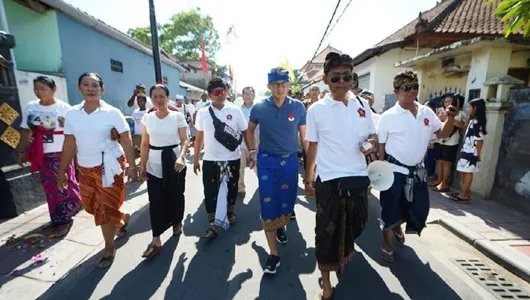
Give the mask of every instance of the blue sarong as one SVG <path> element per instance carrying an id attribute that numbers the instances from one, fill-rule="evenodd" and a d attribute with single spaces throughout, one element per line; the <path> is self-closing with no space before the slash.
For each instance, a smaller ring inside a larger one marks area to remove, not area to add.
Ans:
<path id="1" fill-rule="evenodd" d="M 297 153 L 283 156 L 270 154 L 260 150 L 257 156 L 257 166 L 259 186 L 260 201 L 262 225 L 265 231 L 274 231 L 287 225 L 292 214 L 297 195 L 298 183 L 298 160 Z"/>
<path id="2" fill-rule="evenodd" d="M 380 226 L 383 231 L 389 231 L 404 221 L 407 223 L 405 233 L 416 233 L 419 235 L 425 227 L 426 221 L 429 213 L 430 205 L 428 187 L 426 183 L 415 183 L 413 190 L 413 201 L 408 203 L 404 190 L 405 183 L 408 176 L 394 171 L 394 181 L 392 186 L 388 190 L 380 192 L 381 215 L 380 222 Z"/>

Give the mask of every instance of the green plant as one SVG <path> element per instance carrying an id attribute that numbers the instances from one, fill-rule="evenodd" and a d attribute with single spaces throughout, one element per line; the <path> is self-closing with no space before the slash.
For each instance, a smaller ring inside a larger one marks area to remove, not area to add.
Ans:
<path id="1" fill-rule="evenodd" d="M 500 18 L 500 20 L 506 24 L 504 29 L 505 37 L 518 32 L 521 30 L 524 37 L 530 36 L 530 0 L 502 0 L 498 5 L 495 11 L 495 15 Z M 499 0 L 486 0 L 490 3 L 495 3 Z"/>

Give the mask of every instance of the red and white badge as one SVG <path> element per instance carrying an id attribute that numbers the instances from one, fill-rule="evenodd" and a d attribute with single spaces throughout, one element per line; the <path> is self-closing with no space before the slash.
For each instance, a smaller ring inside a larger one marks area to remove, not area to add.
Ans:
<path id="1" fill-rule="evenodd" d="M 429 126 L 429 122 L 430 122 L 428 118 L 424 118 L 424 120 L 423 121 L 425 126 Z"/>
<path id="2" fill-rule="evenodd" d="M 360 108 L 358 110 L 359 117 L 363 118 L 366 117 L 366 113 L 364 109 Z"/>
<path id="3" fill-rule="evenodd" d="M 288 115 L 288 120 L 292 122 L 293 120 L 294 122 L 295 117 L 293 112 L 289 112 Z"/>
<path id="4" fill-rule="evenodd" d="M 226 116 L 227 120 L 232 120 L 232 116 L 233 115 L 229 114 Z"/>

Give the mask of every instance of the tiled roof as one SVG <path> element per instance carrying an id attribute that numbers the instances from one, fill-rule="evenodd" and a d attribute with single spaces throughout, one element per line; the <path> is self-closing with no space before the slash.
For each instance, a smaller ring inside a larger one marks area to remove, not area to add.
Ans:
<path id="1" fill-rule="evenodd" d="M 326 47 L 318 53 L 312 61 L 312 64 L 321 64 L 325 62 L 325 58 L 327 54 L 331 52 L 335 52 L 342 53 L 341 51 L 329 45 Z M 305 62 L 307 63 L 299 70 L 304 70 L 309 67 L 309 61 Z"/>
<path id="2" fill-rule="evenodd" d="M 426 21 L 424 26 L 422 32 L 467 34 L 476 35 L 503 35 L 504 26 L 494 12 L 497 6 L 502 0 L 495 0 L 493 4 L 483 0 L 443 0 L 432 9 L 420 14 L 421 18 Z M 416 34 L 416 27 L 420 18 L 418 17 L 397 31 L 374 46 L 375 47 L 406 39 Z"/>
<path id="3" fill-rule="evenodd" d="M 499 35 L 503 35 L 504 25 L 494 13 L 497 6 L 502 0 L 497 0 L 492 4 L 482 0 L 461 0 L 459 5 L 454 9 L 440 22 L 432 30 L 433 32 L 442 33 L 457 33 L 476 34 Z"/>
<path id="4" fill-rule="evenodd" d="M 313 60 L 314 63 L 324 63 L 326 55 L 331 52 L 336 52 L 341 53 L 341 51 L 329 45 L 321 51 Z"/>
<path id="5" fill-rule="evenodd" d="M 383 45 L 402 40 L 416 33 L 416 25 L 418 22 L 418 18 L 416 18 L 394 33 L 378 43 L 374 47 L 382 46 Z M 438 17 L 455 2 L 459 2 L 462 0 L 444 0 L 433 8 L 425 12 L 421 13 L 421 17 L 429 23 L 433 21 Z M 484 0 L 472 0 L 475 1 L 480 1 L 484 2 Z"/>

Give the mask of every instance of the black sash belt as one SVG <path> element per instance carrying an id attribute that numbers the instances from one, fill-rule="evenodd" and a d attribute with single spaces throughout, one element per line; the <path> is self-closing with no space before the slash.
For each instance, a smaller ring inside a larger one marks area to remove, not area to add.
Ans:
<path id="1" fill-rule="evenodd" d="M 163 185 L 168 188 L 172 185 L 171 184 L 177 176 L 177 174 L 174 169 L 175 162 L 177 159 L 177 155 L 172 150 L 180 145 L 176 144 L 172 145 L 160 147 L 149 145 L 149 148 L 153 150 L 161 150 L 162 173 Z"/>

